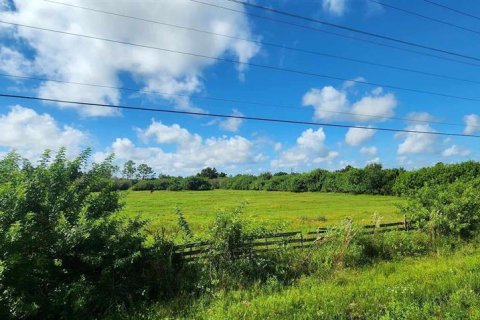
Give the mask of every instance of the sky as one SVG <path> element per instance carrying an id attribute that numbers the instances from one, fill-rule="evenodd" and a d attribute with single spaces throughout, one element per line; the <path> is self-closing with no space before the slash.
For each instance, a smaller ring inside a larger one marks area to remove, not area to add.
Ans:
<path id="1" fill-rule="evenodd" d="M 264 11 L 225 0 L 174 0 L 57 0 L 61 2 L 98 10 L 93 11 L 42 0 L 0 0 L 0 93 L 73 101 L 290 120 L 332 124 L 480 135 L 480 61 L 423 49 Z M 13 150 L 35 162 L 45 149 L 57 150 L 66 146 L 69 158 L 88 147 L 93 148 L 93 161 L 100 161 L 113 152 L 119 165 L 128 160 L 150 164 L 158 174 L 189 175 L 209 166 L 230 174 L 287 171 L 303 172 L 318 168 L 337 170 L 349 165 L 362 167 L 370 163 L 380 163 L 385 167 L 417 168 L 441 162 L 448 163 L 479 159 L 479 138 L 460 137 L 295 124 L 287 124 L 119 109 L 2 97 L 0 101 L 0 155 Z M 419 0 L 382 1 L 447 23 L 440 23 L 383 6 L 372 0 L 256 0 L 251 3 L 465 55 L 480 58 L 480 21 Z M 442 4 L 480 16 L 480 3 L 464 0 L 435 0 Z M 135 46 L 12 25 L 5 22 L 79 34 L 141 45 Z M 434 95 L 398 89 L 401 87 L 439 93 Z M 152 47 L 212 57 L 208 58 L 159 50 Z M 401 70 L 384 67 L 377 64 L 392 66 Z M 441 94 L 472 99 L 446 97 Z M 121 14 L 143 19 L 131 19 Z M 216 34 L 195 31 L 191 28 Z"/>

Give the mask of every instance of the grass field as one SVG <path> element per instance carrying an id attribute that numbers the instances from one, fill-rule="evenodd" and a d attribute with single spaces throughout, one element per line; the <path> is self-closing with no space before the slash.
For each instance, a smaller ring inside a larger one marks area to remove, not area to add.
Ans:
<path id="1" fill-rule="evenodd" d="M 175 207 L 180 208 L 194 231 L 201 235 L 212 221 L 216 213 L 222 210 L 229 210 L 238 206 L 243 202 L 247 203 L 244 215 L 248 219 L 256 224 L 267 226 L 283 226 L 288 230 L 314 230 L 317 226 L 331 225 L 339 222 L 345 218 L 351 216 L 359 223 L 367 224 L 371 222 L 372 215 L 376 212 L 380 214 L 385 222 L 402 221 L 396 205 L 402 202 L 401 198 L 387 196 L 356 195 L 328 193 L 300 193 L 257 191 L 215 190 L 211 191 L 157 191 L 153 193 L 139 191 L 135 192 L 131 191 L 124 194 L 125 207 L 122 213 L 132 217 L 138 215 L 151 221 L 151 226 L 154 230 L 164 226 L 169 230 L 175 230 L 177 225 L 177 217 L 175 213 Z"/>
<path id="2" fill-rule="evenodd" d="M 467 247 L 454 254 L 441 257 L 428 257 L 381 263 L 358 270 L 341 270 L 323 280 L 317 276 L 305 277 L 293 286 L 263 285 L 242 290 L 233 291 L 199 299 L 183 308 L 172 303 L 157 307 L 151 318 L 216 319 L 393 319 L 480 319 L 480 248 Z"/>

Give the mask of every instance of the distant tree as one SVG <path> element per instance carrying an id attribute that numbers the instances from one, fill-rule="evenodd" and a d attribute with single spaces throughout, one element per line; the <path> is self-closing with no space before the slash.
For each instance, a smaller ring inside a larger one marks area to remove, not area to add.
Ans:
<path id="1" fill-rule="evenodd" d="M 209 167 L 202 169 L 200 173 L 197 174 L 198 177 L 202 177 L 210 179 L 214 179 L 219 177 L 219 174 L 216 168 L 212 168 Z"/>
<path id="2" fill-rule="evenodd" d="M 185 178 L 184 183 L 184 189 L 187 190 L 211 190 L 212 186 L 210 182 L 206 179 L 202 177 L 198 177 L 192 176 L 193 177 L 189 177 Z"/>
<path id="3" fill-rule="evenodd" d="M 130 160 L 126 162 L 125 163 L 122 172 L 123 177 L 128 179 L 132 179 L 134 178 L 137 171 L 136 165 L 134 161 Z"/>
<path id="4" fill-rule="evenodd" d="M 220 172 L 218 176 L 219 178 L 223 178 L 227 177 L 227 174 L 223 172 Z"/>
<path id="5" fill-rule="evenodd" d="M 154 178 L 155 174 L 154 170 L 149 166 L 146 164 L 143 163 L 139 165 L 137 169 L 137 177 L 141 180 L 151 179 Z"/>

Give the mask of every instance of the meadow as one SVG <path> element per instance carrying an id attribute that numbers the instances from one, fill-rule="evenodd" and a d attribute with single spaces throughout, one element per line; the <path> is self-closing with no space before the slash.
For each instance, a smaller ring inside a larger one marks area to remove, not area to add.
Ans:
<path id="1" fill-rule="evenodd" d="M 223 211 L 228 211 L 245 203 L 244 218 L 256 224 L 271 227 L 281 227 L 286 230 L 311 231 L 318 227 L 337 224 L 348 217 L 353 217 L 358 224 L 371 224 L 373 214 L 377 213 L 382 216 L 384 222 L 394 222 L 403 220 L 397 207 L 403 200 L 397 197 L 391 196 L 358 195 L 334 193 L 307 192 L 303 193 L 256 191 L 222 190 L 213 190 L 209 191 L 156 191 L 152 193 L 148 191 L 128 191 L 123 194 L 123 200 L 126 204 L 121 214 L 130 217 L 139 216 L 150 221 L 149 229 L 158 230 L 162 227 L 176 231 L 178 218 L 174 211 L 176 207 L 182 211 L 194 232 L 202 234 L 212 221 L 217 213 Z"/>
<path id="2" fill-rule="evenodd" d="M 144 318 L 195 319 L 357 319 L 480 319 L 480 250 L 477 245 L 470 244 L 465 246 L 456 252 L 417 258 L 406 258 L 400 261 L 383 262 L 361 268 L 339 270 L 327 276 L 323 274 L 316 274 L 302 278 L 292 286 L 282 286 L 275 282 L 258 285 L 245 289 L 219 293 L 212 296 L 206 296 L 189 304 L 184 301 L 171 302 L 167 304 L 160 304 L 143 314 Z"/>

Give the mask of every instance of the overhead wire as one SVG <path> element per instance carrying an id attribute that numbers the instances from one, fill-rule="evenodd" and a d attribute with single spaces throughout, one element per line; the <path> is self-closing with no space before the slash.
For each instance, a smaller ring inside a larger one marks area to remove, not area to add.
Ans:
<path id="1" fill-rule="evenodd" d="M 193 95 L 177 93 L 166 92 L 126 87 L 122 87 L 98 84 L 62 80 L 47 78 L 0 73 L 0 77 L 4 77 L 17 79 L 38 81 L 43 82 L 51 82 L 64 84 L 113 89 L 121 91 L 141 93 L 162 96 L 171 96 L 186 97 L 194 99 L 207 100 L 219 102 L 226 102 L 231 103 L 265 107 L 298 110 L 309 110 L 304 107 L 296 107 L 288 105 L 283 105 L 247 100 L 234 99 L 222 97 L 216 97 L 200 95 Z M 404 117 L 399 117 L 375 115 L 351 112 L 345 112 L 326 109 L 321 110 L 326 113 L 368 118 L 377 119 L 392 120 L 432 124 L 454 126 L 464 126 L 464 124 L 429 120 L 416 119 L 412 117 L 402 118 Z M 471 126 L 474 127 L 480 127 L 480 126 Z"/>
<path id="2" fill-rule="evenodd" d="M 480 84 L 480 81 L 455 77 L 447 75 L 407 68 L 386 64 L 354 58 L 342 56 L 334 54 L 305 49 L 292 47 L 280 44 L 246 38 L 204 30 L 198 28 L 169 23 L 157 20 L 153 20 L 135 16 L 127 15 L 121 13 L 102 10 L 94 8 L 76 5 L 52 0 L 42 0 L 45 2 L 53 4 L 66 6 L 98 13 L 120 17 L 168 27 L 196 32 L 216 36 L 248 42 L 264 46 L 268 46 L 281 49 L 308 54 L 357 63 L 376 66 L 389 69 L 420 74 L 428 76 L 464 82 L 476 84 Z"/>
<path id="3" fill-rule="evenodd" d="M 437 48 L 419 43 L 400 39 L 390 36 L 385 35 L 363 30 L 318 19 L 305 16 L 299 14 L 281 10 L 275 9 L 271 7 L 267 7 L 254 3 L 237 0 L 224 0 L 234 3 L 241 4 L 245 6 L 262 10 L 307 21 L 320 24 L 331 27 L 364 35 L 365 35 L 402 44 L 420 48 L 438 52 L 459 57 L 473 60 L 480 61 L 480 58 L 461 53 L 439 48 Z"/>
<path id="4" fill-rule="evenodd" d="M 476 67 L 480 67 L 480 64 L 468 61 L 461 60 L 450 57 L 438 55 L 432 53 L 415 50 L 408 48 L 396 46 L 394 45 L 357 37 L 347 34 L 343 34 L 327 30 L 321 29 L 317 27 L 300 24 L 289 21 L 278 19 L 271 17 L 264 16 L 249 12 L 223 6 L 198 0 L 190 0 L 188 1 L 211 7 L 244 15 L 255 18 L 295 27 L 311 31 L 317 32 L 355 41 L 366 43 L 377 46 L 389 48 L 418 55 L 421 55 L 438 59 Z"/>
<path id="5" fill-rule="evenodd" d="M 431 21 L 449 26 L 455 28 L 462 30 L 480 35 L 480 31 L 461 26 L 456 24 L 439 19 L 432 17 L 416 12 L 396 6 L 391 4 L 384 1 L 374 0 L 367 0 L 367 1 L 395 10 L 414 16 L 415 16 Z"/>
<path id="6" fill-rule="evenodd" d="M 393 89 L 416 93 L 455 99 L 467 101 L 480 102 L 480 98 L 475 98 L 437 92 L 426 90 L 386 84 L 356 79 L 350 79 L 342 77 L 306 71 L 261 64 L 225 58 L 223 57 L 216 57 L 195 53 L 165 48 L 142 44 L 135 43 L 119 40 L 110 39 L 101 37 L 63 31 L 11 22 L 0 20 L 0 23 L 21 27 L 67 35 L 119 44 L 137 47 L 190 56 L 224 62 L 232 63 L 238 65 L 242 65 L 277 71 L 285 72 L 293 74 L 303 75 L 341 81 L 347 81 L 364 85 L 378 87 L 378 86 Z"/>
<path id="7" fill-rule="evenodd" d="M 480 16 L 473 15 L 467 12 L 462 11 L 449 6 L 430 0 L 422 0 L 425 2 L 448 10 L 466 16 L 479 20 L 480 20 Z"/>
<path id="8" fill-rule="evenodd" d="M 380 131 L 404 133 L 437 135 L 442 136 L 450 136 L 465 137 L 480 138 L 479 135 L 433 131 L 428 131 L 404 129 L 350 125 L 304 121 L 286 119 L 255 117 L 239 115 L 232 115 L 211 113 L 191 111 L 185 111 L 168 109 L 154 108 L 149 108 L 145 107 L 97 103 L 48 98 L 0 93 L 0 97 L 5 98 L 21 99 L 42 101 L 85 106 L 91 106 L 107 108 L 154 112 L 176 114 L 191 115 L 220 118 L 228 118 L 266 122 L 304 125 L 325 127 L 346 128 L 354 128 L 359 129 Z"/>

